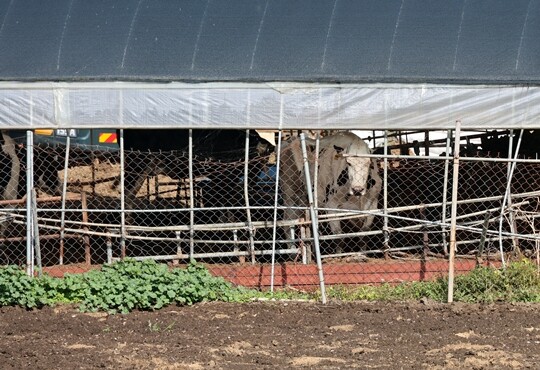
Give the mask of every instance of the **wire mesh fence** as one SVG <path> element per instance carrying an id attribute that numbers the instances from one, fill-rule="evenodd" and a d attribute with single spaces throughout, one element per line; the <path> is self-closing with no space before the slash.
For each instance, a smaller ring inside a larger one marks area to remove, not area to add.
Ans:
<path id="1" fill-rule="evenodd" d="M 236 131 L 238 141 L 203 135 L 183 129 L 183 145 L 169 150 L 132 150 L 126 141 L 123 151 L 95 146 L 80 147 L 39 144 L 32 145 L 32 160 L 28 161 L 29 148 L 24 139 L 5 135 L 0 158 L 2 198 L 0 216 L 0 265 L 14 264 L 24 266 L 34 262 L 49 273 L 81 272 L 122 258 L 153 259 L 180 266 L 193 258 L 206 264 L 211 271 L 236 283 L 260 288 L 290 286 L 313 289 L 319 285 L 316 253 L 319 249 L 326 284 L 353 284 L 425 280 L 448 275 L 448 264 L 454 166 L 458 166 L 456 213 L 456 272 L 468 271 L 478 265 L 499 265 L 513 256 L 539 259 L 538 200 L 540 193 L 540 161 L 516 155 L 517 135 L 495 152 L 493 142 L 482 142 L 491 152 L 474 147 L 469 138 L 494 139 L 486 134 L 462 133 L 462 149 L 459 158 L 452 153 L 451 137 L 428 141 L 388 140 L 405 134 L 384 135 L 386 147 L 373 148 L 376 137 L 371 133 L 361 132 L 357 135 L 340 132 L 321 137 L 306 138 L 303 147 L 300 137 L 279 132 L 277 148 L 263 149 L 250 132 Z M 28 194 L 27 179 L 32 177 L 37 195 Z M 220 150 L 208 150 L 213 140 L 222 140 Z M 205 141 L 189 141 L 203 136 Z"/>

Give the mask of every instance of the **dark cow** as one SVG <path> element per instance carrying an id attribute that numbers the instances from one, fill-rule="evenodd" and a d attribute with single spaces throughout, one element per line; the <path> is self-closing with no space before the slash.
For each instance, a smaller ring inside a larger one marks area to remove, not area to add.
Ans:
<path id="1" fill-rule="evenodd" d="M 308 160 L 310 164 L 312 188 L 317 190 L 318 207 L 328 209 L 328 213 L 336 213 L 335 209 L 344 210 L 358 210 L 362 211 L 373 210 L 377 208 L 379 195 L 382 187 L 382 181 L 378 173 L 375 160 L 360 155 L 370 154 L 370 149 L 364 141 L 354 134 L 349 132 L 339 132 L 321 139 L 318 157 L 318 175 L 317 184 L 313 185 L 314 149 L 315 144 L 313 140 L 306 140 L 309 148 L 309 155 Z M 291 208 L 285 208 L 284 219 L 297 219 L 302 217 L 303 211 L 295 207 L 307 207 L 307 193 L 300 139 L 294 138 L 283 146 L 281 157 L 280 181 L 284 205 Z M 369 229 L 373 223 L 374 215 L 348 221 L 348 225 L 357 231 Z M 341 234 L 344 221 L 336 220 L 329 222 L 332 234 Z M 338 242 L 338 253 L 341 248 Z"/>
<path id="2" fill-rule="evenodd" d="M 481 141 L 481 148 L 483 152 L 488 152 L 493 156 L 507 157 L 508 153 L 510 139 L 509 138 L 510 135 L 508 131 L 498 131 L 494 130 L 482 136 Z M 540 130 L 524 130 L 518 154 L 522 157 L 538 158 L 540 151 L 538 143 L 540 142 Z M 514 130 L 513 147 L 512 152 L 514 156 L 517 145 L 520 132 L 519 130 Z"/>
<path id="3" fill-rule="evenodd" d="M 151 175 L 155 176 L 161 174 L 176 179 L 187 179 L 189 175 L 189 164 L 188 160 L 189 144 L 189 129 L 130 129 L 124 131 L 125 167 L 125 190 L 128 203 L 134 200 L 146 178 Z M 242 179 L 244 169 L 246 130 L 227 130 L 193 129 L 192 133 L 193 151 L 193 178 L 204 178 L 204 184 L 212 184 L 205 189 L 211 189 L 203 199 L 206 207 L 222 206 L 233 203 L 231 199 L 235 194 L 243 194 Z M 268 143 L 260 139 L 256 132 L 249 131 L 249 157 L 253 158 L 265 154 L 268 149 Z M 261 159 L 260 164 L 257 160 L 249 164 L 254 167 L 263 163 Z M 249 171 L 256 174 L 257 169 L 253 168 Z"/>

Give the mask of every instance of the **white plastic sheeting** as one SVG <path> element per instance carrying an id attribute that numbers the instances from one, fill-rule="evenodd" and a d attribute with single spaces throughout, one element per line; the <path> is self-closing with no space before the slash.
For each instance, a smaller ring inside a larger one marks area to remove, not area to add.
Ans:
<path id="1" fill-rule="evenodd" d="M 345 84 L 341 85 L 285 83 L 268 84 L 228 83 L 223 82 L 202 84 L 175 83 L 163 84 L 127 82 L 88 83 L 0 83 L 0 129 L 70 128 L 96 128 L 105 127 L 128 128 L 188 128 L 313 129 L 451 129 L 459 119 L 462 129 L 529 128 L 540 128 L 540 86 L 502 86 L 407 84 Z"/>

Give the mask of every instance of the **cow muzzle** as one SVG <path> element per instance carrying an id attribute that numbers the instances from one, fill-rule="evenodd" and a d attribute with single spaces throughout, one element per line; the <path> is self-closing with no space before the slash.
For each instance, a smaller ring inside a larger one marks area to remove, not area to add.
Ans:
<path id="1" fill-rule="evenodd" d="M 350 189 L 349 194 L 349 195 L 354 196 L 362 196 L 366 194 L 366 188 L 364 187 L 354 187 Z"/>

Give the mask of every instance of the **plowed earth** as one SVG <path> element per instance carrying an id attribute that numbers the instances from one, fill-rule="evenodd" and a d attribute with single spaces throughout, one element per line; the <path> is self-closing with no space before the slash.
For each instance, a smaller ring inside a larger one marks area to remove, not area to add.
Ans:
<path id="1" fill-rule="evenodd" d="M 82 313 L 71 307 L 60 307 L 29 311 L 12 307 L 0 309 L 0 368 L 5 369 L 86 369 L 103 368 L 126 369 L 267 369 L 302 368 L 331 369 L 354 368 L 414 369 L 540 369 L 540 305 L 477 305 L 421 303 L 331 303 L 325 306 L 312 302 L 254 302 L 246 304 L 205 303 L 189 307 L 171 307 L 155 312 L 136 312 L 126 315 L 108 315 L 104 313 Z"/>

